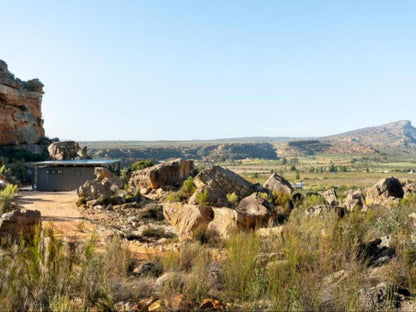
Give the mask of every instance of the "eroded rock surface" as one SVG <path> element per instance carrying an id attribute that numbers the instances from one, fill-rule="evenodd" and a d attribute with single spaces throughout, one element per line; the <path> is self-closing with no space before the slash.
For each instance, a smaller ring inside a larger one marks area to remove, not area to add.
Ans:
<path id="1" fill-rule="evenodd" d="M 188 202 L 192 204 L 196 203 L 196 194 L 204 190 L 208 190 L 209 197 L 208 201 L 215 206 L 222 206 L 227 202 L 226 198 L 227 194 L 235 193 L 239 199 L 241 199 L 251 194 L 254 190 L 253 184 L 249 182 L 234 172 L 223 167 L 217 166 L 212 166 L 201 171 L 194 179 L 194 183 L 198 189 L 190 199 Z"/>
<path id="2" fill-rule="evenodd" d="M 74 141 L 64 141 L 60 142 L 55 142 L 48 146 L 48 150 L 51 160 L 69 160 L 84 159 L 88 159 L 87 150 L 85 146 L 82 150 L 78 143 Z"/>
<path id="3" fill-rule="evenodd" d="M 338 202 L 338 198 L 336 192 L 334 188 L 327 190 L 319 193 L 325 200 L 330 206 L 335 206 Z"/>
<path id="4" fill-rule="evenodd" d="M 178 234 L 180 240 L 193 239 L 196 231 L 203 228 L 207 227 L 209 222 L 211 222 L 214 218 L 214 212 L 211 207 L 207 206 L 203 206 L 195 205 L 173 202 L 168 202 L 163 205 L 163 211 L 165 218 L 175 229 Z"/>
<path id="5" fill-rule="evenodd" d="M 13 239 L 17 239 L 22 236 L 24 238 L 28 238 L 33 237 L 36 231 L 36 227 L 40 225 L 41 221 L 41 213 L 37 210 L 16 209 L 16 210 L 6 213 L 1 216 L 0 223 L 0 237 L 9 237 Z"/>
<path id="6" fill-rule="evenodd" d="M 37 143 L 40 138 L 44 136 L 43 122 L 42 118 L 41 107 L 43 91 L 43 84 L 37 79 L 26 81 L 22 81 L 9 72 L 7 64 L 0 59 L 0 145 L 9 145 L 17 143 L 21 144 L 28 143 Z"/>
<path id="7" fill-rule="evenodd" d="M 284 178 L 276 173 L 273 173 L 263 185 L 263 187 L 273 192 L 274 191 L 280 191 L 284 193 L 286 193 L 290 195 L 292 193 L 293 189 L 289 181 L 288 181 Z"/>
<path id="8" fill-rule="evenodd" d="M 403 188 L 400 182 L 396 177 L 392 176 L 387 178 L 382 179 L 378 182 L 372 187 L 367 190 L 366 195 L 366 203 L 369 205 L 382 205 L 390 198 L 394 198 L 392 199 L 399 198 L 397 199 L 403 198 L 404 194 Z"/>
<path id="9" fill-rule="evenodd" d="M 129 185 L 137 189 L 156 189 L 170 186 L 179 187 L 183 183 L 185 179 L 194 174 L 194 163 L 192 160 L 176 159 L 144 169 L 135 171 L 131 175 Z"/>
<path id="10" fill-rule="evenodd" d="M 237 225 L 241 228 L 253 229 L 262 226 L 267 225 L 268 221 L 276 214 L 274 209 L 272 205 L 266 200 L 258 195 L 257 193 L 254 193 L 249 196 L 241 200 L 240 204 L 236 207 L 237 217 Z"/>
<path id="11" fill-rule="evenodd" d="M 346 198 L 344 202 L 344 205 L 347 210 L 347 211 L 351 211 L 356 207 L 361 210 L 366 210 L 367 208 L 365 204 L 365 201 L 363 193 L 361 190 L 353 191 L 355 190 L 350 190 L 346 192 Z"/>

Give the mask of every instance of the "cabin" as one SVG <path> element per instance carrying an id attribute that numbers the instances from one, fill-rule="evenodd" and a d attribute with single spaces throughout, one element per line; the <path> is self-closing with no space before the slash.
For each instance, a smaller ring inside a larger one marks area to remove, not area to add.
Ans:
<path id="1" fill-rule="evenodd" d="M 104 167 L 117 174 L 120 172 L 120 160 L 83 159 L 81 160 L 58 160 L 37 162 L 33 163 L 33 174 L 32 189 L 39 191 L 72 191 L 77 189 L 88 180 L 92 180 L 95 178 L 94 171 L 96 167 Z"/>

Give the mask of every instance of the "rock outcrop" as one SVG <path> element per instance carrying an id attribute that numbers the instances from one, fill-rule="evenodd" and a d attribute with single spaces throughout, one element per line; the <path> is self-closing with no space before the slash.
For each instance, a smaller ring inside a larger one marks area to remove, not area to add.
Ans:
<path id="1" fill-rule="evenodd" d="M 52 160 L 69 160 L 84 159 L 88 159 L 87 150 L 87 146 L 81 149 L 78 143 L 74 141 L 64 141 L 60 142 L 55 142 L 49 145 L 48 149 L 49 155 Z"/>
<path id="2" fill-rule="evenodd" d="M 129 182 L 130 186 L 137 189 L 147 189 L 145 188 L 156 189 L 170 186 L 179 187 L 183 183 L 185 179 L 194 174 L 194 163 L 192 160 L 176 159 L 144 169 L 135 171 L 132 173 Z"/>
<path id="3" fill-rule="evenodd" d="M 273 192 L 274 191 L 280 191 L 284 193 L 286 193 L 290 195 L 292 193 L 293 189 L 289 181 L 288 181 L 284 178 L 276 173 L 273 173 L 263 185 L 263 187 Z"/>
<path id="4" fill-rule="evenodd" d="M 8 70 L 7 64 L 0 59 L 0 145 L 6 145 L 30 143 L 37 143 L 44 134 L 43 123 L 41 109 L 43 90 L 43 84 L 37 79 L 30 80 L 26 82 L 16 78 Z"/>
<path id="5" fill-rule="evenodd" d="M 191 198 L 190 197 L 189 203 L 196 204 L 196 194 L 197 194 L 204 190 L 208 190 L 209 197 L 208 201 L 215 206 L 223 206 L 228 203 L 226 198 L 227 194 L 235 193 L 240 200 L 254 192 L 254 186 L 249 182 L 234 172 L 219 166 L 213 166 L 200 171 L 199 174 L 194 179 L 194 183 L 197 188 L 197 190 Z"/>
<path id="6" fill-rule="evenodd" d="M 8 237 L 14 240 L 21 237 L 26 238 L 31 238 L 35 234 L 36 228 L 40 225 L 41 221 L 41 213 L 37 210 L 24 210 L 16 209 L 16 210 L 3 214 L 0 219 L 0 237 Z"/>
<path id="7" fill-rule="evenodd" d="M 373 205 L 384 205 L 389 198 L 398 199 L 403 198 L 404 194 L 403 188 L 399 180 L 395 177 L 383 178 L 372 187 L 367 190 L 365 198 L 366 200 L 366 204 L 370 206 Z"/>

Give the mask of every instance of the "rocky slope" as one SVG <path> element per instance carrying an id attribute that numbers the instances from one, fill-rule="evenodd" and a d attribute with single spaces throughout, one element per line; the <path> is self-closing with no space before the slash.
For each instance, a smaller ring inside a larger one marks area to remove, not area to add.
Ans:
<path id="1" fill-rule="evenodd" d="M 34 79 L 27 81 L 22 81 L 9 72 L 7 64 L 0 59 L 0 145 L 9 145 L 17 143 L 21 144 L 28 143 L 37 143 L 40 138 L 44 136 L 43 122 L 42 118 L 41 107 L 43 91 L 43 85 L 38 79 Z"/>
<path id="2" fill-rule="evenodd" d="M 374 154 L 399 155 L 405 155 L 416 151 L 416 130 L 408 120 L 403 120 L 378 126 L 359 129 L 339 134 L 316 139 L 302 140 L 293 140 L 286 142 L 274 144 L 279 156 L 297 156 L 312 155 L 320 153 L 337 154 Z"/>

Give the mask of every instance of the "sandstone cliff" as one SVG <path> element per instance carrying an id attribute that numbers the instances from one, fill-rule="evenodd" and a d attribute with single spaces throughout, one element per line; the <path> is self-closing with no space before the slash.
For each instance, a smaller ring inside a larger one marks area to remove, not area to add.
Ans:
<path id="1" fill-rule="evenodd" d="M 14 77 L 14 75 L 8 71 L 7 65 L 4 61 L 0 60 L 0 145 L 8 145 L 17 143 L 21 144 L 26 143 L 37 143 L 44 134 L 41 106 L 43 91 L 43 84 L 37 79 L 33 79 L 26 82 Z"/>

